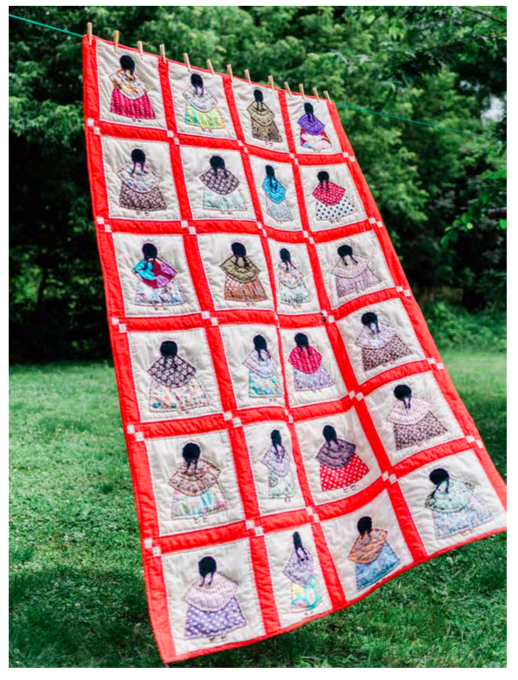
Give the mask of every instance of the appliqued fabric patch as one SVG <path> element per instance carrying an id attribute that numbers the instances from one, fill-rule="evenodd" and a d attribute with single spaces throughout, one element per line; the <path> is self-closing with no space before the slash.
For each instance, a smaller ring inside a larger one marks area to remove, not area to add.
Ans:
<path id="1" fill-rule="evenodd" d="M 384 223 L 365 182 L 333 101 L 294 94 L 94 38 L 84 40 L 85 128 L 94 217 L 105 285 L 108 320 L 137 510 L 150 615 L 162 659 L 166 664 L 263 640 L 349 606 L 391 578 L 439 553 L 505 529 L 505 487 L 454 388 L 416 304 Z"/>

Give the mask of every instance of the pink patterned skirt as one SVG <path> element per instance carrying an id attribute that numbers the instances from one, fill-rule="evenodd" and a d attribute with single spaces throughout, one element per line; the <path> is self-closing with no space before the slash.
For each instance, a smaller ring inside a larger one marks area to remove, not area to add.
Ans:
<path id="1" fill-rule="evenodd" d="M 149 97 L 146 93 L 140 98 L 132 100 L 124 96 L 115 86 L 112 93 L 111 106 L 110 111 L 113 113 L 135 119 L 155 119 L 156 117 L 151 105 Z"/>
<path id="2" fill-rule="evenodd" d="M 320 464 L 320 474 L 322 490 L 326 491 L 348 487 L 362 479 L 370 470 L 357 454 L 354 454 L 348 464 L 344 468 L 336 469 Z"/>

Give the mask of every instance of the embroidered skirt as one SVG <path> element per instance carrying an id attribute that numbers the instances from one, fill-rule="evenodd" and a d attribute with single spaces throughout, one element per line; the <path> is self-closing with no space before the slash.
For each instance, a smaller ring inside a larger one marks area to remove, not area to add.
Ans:
<path id="1" fill-rule="evenodd" d="M 460 510 L 453 512 L 440 512 L 434 511 L 433 515 L 435 527 L 435 533 L 437 538 L 445 538 L 476 527 L 493 519 L 493 514 L 481 500 L 473 495 L 466 506 Z"/>
<path id="2" fill-rule="evenodd" d="M 203 206 L 204 204 L 205 209 L 213 210 L 217 210 L 225 212 L 241 211 L 246 210 L 246 204 L 241 194 L 238 189 L 228 194 L 219 194 L 206 187 L 204 191 Z"/>
<path id="3" fill-rule="evenodd" d="M 191 496 L 184 494 L 175 488 L 172 503 L 171 518 L 199 518 L 227 509 L 227 503 L 218 485 L 216 484 L 199 496 Z"/>
<path id="4" fill-rule="evenodd" d="M 202 387 L 195 376 L 186 384 L 177 388 L 167 387 L 153 380 L 150 389 L 150 406 L 153 411 L 175 411 L 182 412 L 192 409 L 204 407 L 209 405 L 208 399 L 204 392 Z"/>
<path id="5" fill-rule="evenodd" d="M 324 366 L 322 365 L 313 373 L 305 373 L 294 368 L 293 370 L 294 374 L 294 384 L 295 390 L 305 391 L 303 390 L 320 390 L 334 385 L 334 382 Z"/>
<path id="6" fill-rule="evenodd" d="M 380 279 L 367 267 L 360 275 L 354 278 L 349 278 L 337 277 L 336 284 L 336 289 L 338 297 L 344 297 L 352 294 L 359 293 L 368 288 L 380 283 Z"/>
<path id="7" fill-rule="evenodd" d="M 186 638 L 211 638 L 220 635 L 224 635 L 233 630 L 246 625 L 246 622 L 239 604 L 235 596 L 221 609 L 217 611 L 205 611 L 189 605 L 187 612 L 185 628 L 185 634 Z"/>
<path id="8" fill-rule="evenodd" d="M 297 583 L 292 583 L 291 590 L 291 598 L 292 608 L 296 610 L 311 610 L 316 608 L 321 603 L 322 599 L 318 593 L 317 588 L 316 578 L 314 575 L 307 586 L 303 586 Z"/>
<path id="9" fill-rule="evenodd" d="M 377 558 L 367 564 L 356 564 L 356 577 L 357 589 L 360 590 L 378 581 L 394 569 L 399 564 L 400 559 L 396 554 L 389 544 L 385 542 Z"/>
<path id="10" fill-rule="evenodd" d="M 146 93 L 141 97 L 137 99 L 130 99 L 125 97 L 117 88 L 113 88 L 110 111 L 119 115 L 135 119 L 155 119 L 156 117 L 151 105 L 149 97 Z"/>
<path id="11" fill-rule="evenodd" d="M 282 138 L 275 122 L 273 122 L 269 125 L 261 125 L 255 120 L 251 118 L 252 130 L 252 136 L 256 139 L 267 142 L 281 142 Z"/>
<path id="12" fill-rule="evenodd" d="M 394 362 L 401 358 L 413 354 L 398 336 L 394 335 L 388 343 L 382 348 L 362 348 L 362 357 L 363 367 L 365 371 L 372 370 L 383 364 L 389 364 Z"/>
<path id="13" fill-rule="evenodd" d="M 291 498 L 294 494 L 294 488 L 291 473 L 289 473 L 285 476 L 281 477 L 270 471 L 268 476 L 269 494 L 269 498 Z"/>
<path id="14" fill-rule="evenodd" d="M 174 279 L 165 286 L 156 288 L 146 285 L 143 281 L 139 280 L 136 293 L 135 300 L 135 305 L 150 306 L 156 307 L 159 306 L 170 306 L 182 304 L 186 301 L 177 283 Z"/>
<path id="15" fill-rule="evenodd" d="M 279 222 L 288 221 L 293 220 L 289 207 L 285 199 L 279 202 L 275 202 L 270 199 L 268 195 L 265 195 L 266 207 L 267 214 L 271 216 L 275 220 Z"/>
<path id="16" fill-rule="evenodd" d="M 281 302 L 291 306 L 298 306 L 309 301 L 309 293 L 304 283 L 302 282 L 297 286 L 291 288 L 282 284 L 281 281 L 279 288 L 279 297 Z"/>
<path id="17" fill-rule="evenodd" d="M 357 482 L 365 476 L 369 471 L 368 467 L 357 454 L 354 454 L 348 464 L 344 468 L 334 469 L 322 464 L 320 466 L 320 475 L 322 491 L 346 488 Z"/>
<path id="18" fill-rule="evenodd" d="M 240 282 L 227 276 L 225 282 L 224 295 L 225 299 L 246 302 L 259 302 L 267 299 L 266 293 L 259 278 L 245 283 Z"/>
<path id="19" fill-rule="evenodd" d="M 447 432 L 447 430 L 440 422 L 433 413 L 430 412 L 418 422 L 410 425 L 394 424 L 394 432 L 396 448 L 398 450 L 422 443 Z"/>
<path id="20" fill-rule="evenodd" d="M 161 193 L 158 187 L 153 188 L 149 192 L 143 193 L 136 192 L 132 190 L 124 183 L 122 183 L 119 200 L 120 206 L 122 208 L 136 211 L 137 213 L 141 212 L 146 213 L 155 211 L 166 210 L 167 206 Z"/>
<path id="21" fill-rule="evenodd" d="M 205 112 L 200 111 L 194 107 L 189 101 L 186 106 L 185 122 L 190 125 L 197 126 L 206 129 L 221 129 L 225 127 L 223 118 L 219 110 L 215 107 L 209 111 Z"/>
<path id="22" fill-rule="evenodd" d="M 316 215 L 316 219 L 319 221 L 335 221 L 354 212 L 354 205 L 345 194 L 340 201 L 340 202 L 334 205 L 327 205 L 317 200 Z"/>
<path id="23" fill-rule="evenodd" d="M 249 397 L 263 397 L 268 398 L 281 397 L 283 393 L 281 382 L 277 374 L 270 377 L 263 377 L 252 371 L 249 371 Z"/>

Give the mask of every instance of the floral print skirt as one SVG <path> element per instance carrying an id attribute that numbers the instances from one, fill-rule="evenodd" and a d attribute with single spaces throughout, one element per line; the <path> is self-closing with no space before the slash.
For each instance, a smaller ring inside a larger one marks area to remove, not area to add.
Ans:
<path id="1" fill-rule="evenodd" d="M 122 183 L 119 200 L 120 207 L 126 209 L 133 210 L 137 212 L 147 213 L 157 211 L 166 210 L 167 206 L 159 188 L 156 187 L 145 193 L 136 192 L 131 189 L 124 183 Z"/>
<path id="2" fill-rule="evenodd" d="M 155 288 L 146 285 L 143 281 L 139 280 L 136 293 L 135 300 L 136 305 L 157 307 L 162 306 L 170 306 L 183 304 L 185 299 L 179 287 L 178 283 L 174 280 L 170 281 L 166 286 Z"/>
<path id="3" fill-rule="evenodd" d="M 394 432 L 396 447 L 397 450 L 420 444 L 438 436 L 442 436 L 448 430 L 444 427 L 433 413 L 429 412 L 426 416 L 416 423 L 407 425 L 394 423 Z"/>
<path id="4" fill-rule="evenodd" d="M 362 348 L 362 359 L 363 367 L 365 371 L 373 370 L 379 366 L 392 363 L 402 358 L 412 354 L 412 352 L 398 336 L 395 334 L 383 348 Z"/>
<path id="5" fill-rule="evenodd" d="M 489 521 L 493 518 L 493 514 L 482 501 L 473 495 L 467 505 L 462 509 L 452 512 L 440 512 L 434 511 L 433 515 L 435 527 L 435 531 L 437 538 L 445 538 L 471 529 Z"/>
<path id="6" fill-rule="evenodd" d="M 269 498 L 291 498 L 294 494 L 294 488 L 291 473 L 289 473 L 285 476 L 281 477 L 270 471 L 268 476 L 269 494 Z"/>
<path id="7" fill-rule="evenodd" d="M 309 293 L 304 283 L 302 282 L 293 288 L 283 285 L 281 281 L 279 288 L 279 297 L 281 302 L 290 306 L 298 306 L 309 301 Z"/>
<path id="8" fill-rule="evenodd" d="M 263 377 L 252 371 L 249 372 L 249 397 L 259 397 L 272 398 L 281 397 L 283 393 L 281 382 L 278 375 L 276 375 L 269 377 Z"/>
<path id="9" fill-rule="evenodd" d="M 218 485 L 216 484 L 200 495 L 194 496 L 187 495 L 178 490 L 174 490 L 171 513 L 171 518 L 201 518 L 214 513 L 227 509 L 227 503 Z"/>
<path id="10" fill-rule="evenodd" d="M 295 390 L 305 391 L 306 390 L 320 390 L 334 385 L 334 382 L 324 366 L 322 365 L 313 373 L 305 373 L 294 368 L 293 370 L 294 374 L 294 384 Z"/>
<path id="11" fill-rule="evenodd" d="M 209 405 L 208 399 L 199 381 L 194 377 L 186 384 L 177 388 L 167 387 L 153 380 L 150 389 L 150 408 L 154 411 L 176 411 L 180 412 L 192 409 L 205 407 Z"/>
<path id="12" fill-rule="evenodd" d="M 267 194 L 265 199 L 266 203 L 266 208 L 267 214 L 271 216 L 275 220 L 279 222 L 288 221 L 293 220 L 289 206 L 285 200 L 279 202 L 275 202 L 270 199 Z"/>
<path id="13" fill-rule="evenodd" d="M 339 298 L 348 296 L 348 295 L 360 293 L 368 288 L 376 285 L 380 283 L 380 279 L 367 267 L 360 275 L 354 278 L 337 277 L 336 284 L 336 290 Z"/>
<path id="14" fill-rule="evenodd" d="M 228 276 L 227 276 L 225 281 L 224 296 L 226 300 L 232 300 L 245 302 L 249 303 L 262 301 L 267 299 L 267 295 L 262 284 L 258 278 L 252 281 L 243 283 L 235 280 Z"/>
<path id="15" fill-rule="evenodd" d="M 241 211 L 246 210 L 246 204 L 241 194 L 238 189 L 228 194 L 219 194 L 206 187 L 204 193 L 203 204 L 205 209 L 227 212 Z"/>
<path id="16" fill-rule="evenodd" d="M 378 581 L 394 569 L 399 564 L 400 559 L 388 543 L 385 542 L 377 558 L 367 564 L 362 564 L 358 563 L 356 566 L 356 580 L 358 591 Z"/>
<path id="17" fill-rule="evenodd" d="M 322 600 L 317 590 L 316 576 L 312 576 L 311 580 L 307 586 L 302 586 L 301 584 L 293 582 L 291 588 L 291 599 L 292 609 L 297 610 L 311 610 L 316 608 Z"/>

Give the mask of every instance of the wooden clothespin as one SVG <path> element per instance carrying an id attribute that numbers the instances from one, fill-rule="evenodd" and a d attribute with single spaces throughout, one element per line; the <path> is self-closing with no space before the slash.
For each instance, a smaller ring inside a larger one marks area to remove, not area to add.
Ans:
<path id="1" fill-rule="evenodd" d="M 302 83 L 300 83 L 299 86 L 299 91 L 302 96 L 305 97 L 305 94 L 304 87 Z"/>
<path id="2" fill-rule="evenodd" d="M 292 96 L 292 92 L 288 83 L 286 81 L 284 84 L 284 87 L 290 96 Z"/>
<path id="3" fill-rule="evenodd" d="M 273 76 L 271 75 L 269 75 L 268 78 L 268 82 L 270 87 L 273 89 L 275 88 Z"/>
<path id="4" fill-rule="evenodd" d="M 207 59 L 207 65 L 213 76 L 214 74 L 215 76 L 215 72 L 212 63 L 210 59 Z"/>
<path id="5" fill-rule="evenodd" d="M 324 94 L 327 100 L 330 101 L 331 101 L 329 94 L 327 90 L 324 90 Z"/>
<path id="6" fill-rule="evenodd" d="M 315 87 L 313 87 L 312 90 L 314 95 L 319 103 L 320 99 L 317 88 Z"/>
<path id="7" fill-rule="evenodd" d="M 160 52 L 160 55 L 164 63 L 165 61 L 166 63 L 166 57 L 165 46 L 164 44 L 160 44 L 159 48 Z"/>
<path id="8" fill-rule="evenodd" d="M 191 67 L 189 58 L 188 53 L 183 53 L 183 58 L 186 65 L 189 71 L 191 71 Z"/>
<path id="9" fill-rule="evenodd" d="M 141 57 L 143 57 L 143 45 L 142 41 L 137 41 L 137 47 L 139 51 Z"/>
<path id="10" fill-rule="evenodd" d="M 114 30 L 113 34 L 113 38 L 114 46 L 115 51 L 117 51 L 119 44 L 119 32 L 118 30 Z"/>
<path id="11" fill-rule="evenodd" d="M 227 64 L 227 72 L 231 79 L 233 78 L 232 64 Z"/>
<path id="12" fill-rule="evenodd" d="M 249 70 L 247 69 L 245 69 L 244 72 L 246 78 L 249 84 L 253 84 L 252 83 Z"/>
<path id="13" fill-rule="evenodd" d="M 90 22 L 88 22 L 87 25 L 87 30 L 88 42 L 90 46 L 92 44 L 93 28 L 93 24 Z"/>

